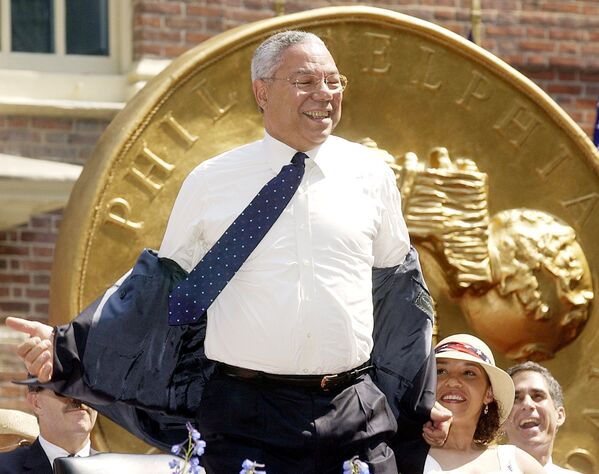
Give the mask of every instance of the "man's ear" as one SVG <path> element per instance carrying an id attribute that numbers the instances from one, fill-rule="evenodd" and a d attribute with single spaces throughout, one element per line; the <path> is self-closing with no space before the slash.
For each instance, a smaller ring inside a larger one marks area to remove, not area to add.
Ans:
<path id="1" fill-rule="evenodd" d="M 557 428 L 561 427 L 564 423 L 566 418 L 565 408 L 562 406 L 557 408 Z"/>
<path id="2" fill-rule="evenodd" d="M 37 396 L 38 392 L 27 392 L 26 397 L 26 398 L 28 402 L 31 406 L 35 414 L 37 415 L 41 408 L 40 409 L 40 404 Z"/>
<path id="3" fill-rule="evenodd" d="M 268 100 L 268 89 L 266 81 L 260 79 L 256 79 L 258 80 L 253 81 L 252 86 L 256 102 L 259 108 L 262 110 L 265 108 Z"/>

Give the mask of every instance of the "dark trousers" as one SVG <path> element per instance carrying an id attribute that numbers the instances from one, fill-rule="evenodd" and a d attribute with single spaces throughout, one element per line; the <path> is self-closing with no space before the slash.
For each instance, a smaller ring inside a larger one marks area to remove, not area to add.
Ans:
<path id="1" fill-rule="evenodd" d="M 197 421 L 199 430 L 207 444 L 201 463 L 209 474 L 236 474 L 240 472 L 242 462 L 246 459 L 263 463 L 268 474 L 341 474 L 343 462 L 357 456 L 369 465 L 371 474 L 397 474 L 397 468 L 393 452 L 385 442 L 396 430 L 396 422 L 384 396 L 366 374 L 347 387 L 335 393 L 293 387 L 271 386 L 251 381 L 242 380 L 215 373 L 205 388 Z"/>

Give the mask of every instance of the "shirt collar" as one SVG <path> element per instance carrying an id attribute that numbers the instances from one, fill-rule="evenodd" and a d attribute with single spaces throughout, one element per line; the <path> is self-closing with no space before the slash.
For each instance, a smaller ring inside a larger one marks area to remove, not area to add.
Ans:
<path id="1" fill-rule="evenodd" d="M 58 446 L 48 441 L 40 434 L 39 439 L 40 444 L 49 460 L 51 465 L 53 465 L 55 459 L 59 457 L 68 457 L 70 453 Z M 91 444 L 89 438 L 81 450 L 74 454 L 75 456 L 80 457 L 86 457 L 90 455 L 91 449 Z"/>
<path id="2" fill-rule="evenodd" d="M 336 171 L 339 171 L 340 167 L 336 162 L 338 153 L 335 152 L 335 147 L 334 143 L 335 137 L 329 137 L 323 144 L 307 153 L 321 171 L 325 177 L 333 175 Z"/>
<path id="3" fill-rule="evenodd" d="M 274 138 L 265 132 L 263 143 L 265 150 L 265 156 L 267 164 L 275 174 L 278 174 L 282 167 L 290 163 L 297 150 Z M 310 159 L 321 171 L 325 176 L 335 168 L 332 165 L 330 156 L 327 157 L 324 151 L 330 147 L 327 146 L 328 139 L 323 144 L 311 150 L 304 152 Z"/>

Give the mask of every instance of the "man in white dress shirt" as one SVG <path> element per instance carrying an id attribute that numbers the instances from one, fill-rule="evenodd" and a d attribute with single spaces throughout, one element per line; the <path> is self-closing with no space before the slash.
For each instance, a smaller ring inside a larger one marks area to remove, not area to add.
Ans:
<path id="1" fill-rule="evenodd" d="M 74 399 L 57 395 L 53 391 L 36 386 L 29 386 L 27 400 L 36 416 L 39 424 L 39 437 L 29 446 L 23 446 L 9 452 L 0 454 L 0 474 L 19 474 L 23 473 L 40 474 L 52 474 L 52 468 L 54 460 L 59 457 L 75 456 L 86 457 L 92 453 L 90 439 L 90 434 L 97 417 L 97 412 L 89 407 Z"/>
<path id="2" fill-rule="evenodd" d="M 514 445 L 527 452 L 540 462 L 549 474 L 580 474 L 575 471 L 562 468 L 554 464 L 552 460 L 552 455 L 555 438 L 558 430 L 565 422 L 566 416 L 563 400 L 563 392 L 561 386 L 546 368 L 534 362 L 526 362 L 512 367 L 507 370 L 514 382 L 515 388 L 515 401 L 511 412 L 504 428 L 510 444 Z"/>
<path id="3" fill-rule="evenodd" d="M 387 351 L 380 361 L 391 359 L 399 348 L 415 355 L 430 351 L 433 311 L 404 222 L 394 174 L 371 149 L 330 135 L 340 119 L 343 91 L 347 83 L 323 42 L 313 34 L 290 31 L 271 36 L 257 49 L 252 62 L 252 83 L 256 102 L 263 114 L 265 138 L 206 161 L 187 176 L 173 208 L 158 256 L 175 261 L 186 273 L 191 271 L 254 197 L 299 152 L 305 153 L 305 172 L 297 191 L 273 226 L 208 309 L 204 353 L 217 367 L 204 388 L 196 423 L 208 446 L 201 461 L 209 473 L 236 472 L 245 457 L 266 464 L 267 473 L 339 473 L 343 462 L 355 456 L 368 463 L 372 473 L 397 473 L 396 458 L 388 443 L 397 429 L 396 418 L 416 422 L 420 439 L 423 422 L 432 418 L 426 428 L 442 442 L 449 428 L 439 429 L 451 415 L 427 402 L 435 396 L 429 378 L 435 366 L 416 357 L 412 364 L 408 355 L 398 364 L 409 367 L 404 377 L 388 371 L 383 385 L 391 388 L 395 412 L 367 373 L 373 350 L 373 288 L 373 268 L 389 270 L 380 286 L 395 286 L 395 269 L 409 262 L 410 273 L 398 285 L 406 290 L 407 309 L 394 312 L 396 331 L 407 333 L 404 347 L 382 334 Z M 18 352 L 39 377 L 48 381 L 52 372 L 52 351 L 49 330 L 9 318 L 7 324 L 33 335 L 33 342 L 24 343 Z M 401 422 L 399 435 L 414 439 Z M 402 397 L 412 386 L 421 392 Z M 380 300 L 379 306 L 404 307 Z M 414 383 L 419 377 L 428 383 Z"/>
<path id="4" fill-rule="evenodd" d="M 369 382 L 366 388 L 339 391 L 333 395 L 296 386 L 290 381 L 271 377 L 262 384 L 256 374 L 315 376 L 345 372 L 367 364 L 372 348 L 372 267 L 391 267 L 402 262 L 409 250 L 409 240 L 392 171 L 363 147 L 330 135 L 341 118 L 342 91 L 345 83 L 325 45 L 315 36 L 300 33 L 275 36 L 258 48 L 251 63 L 254 95 L 263 114 L 266 133 L 264 139 L 217 156 L 196 168 L 185 181 L 174 206 L 159 254 L 174 260 L 188 272 L 192 269 L 266 183 L 299 151 L 306 154 L 304 177 L 292 200 L 259 245 L 209 309 L 205 347 L 207 358 L 219 362 L 217 375 L 206 385 L 198 424 L 209 447 L 204 458 L 209 472 L 228 472 L 244 456 L 265 463 L 267 472 L 334 472 L 344 461 L 359 453 L 378 472 L 394 472 L 395 460 L 384 440 L 395 431 L 395 423 L 380 392 Z M 374 406 L 365 417 L 357 416 L 361 405 Z"/>

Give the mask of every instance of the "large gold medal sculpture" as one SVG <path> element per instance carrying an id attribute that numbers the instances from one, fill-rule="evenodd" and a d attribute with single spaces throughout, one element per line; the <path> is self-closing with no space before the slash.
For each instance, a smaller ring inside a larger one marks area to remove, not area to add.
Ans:
<path id="1" fill-rule="evenodd" d="M 396 174 L 411 238 L 420 251 L 426 277 L 437 305 L 439 337 L 459 331 L 476 333 L 492 346 L 502 367 L 524 359 L 542 360 L 564 386 L 568 419 L 558 436 L 554 460 L 585 473 L 599 473 L 599 322 L 593 284 L 599 280 L 599 154 L 582 130 L 538 87 L 499 59 L 453 33 L 432 24 L 394 12 L 368 7 L 343 7 L 315 10 L 253 23 L 216 36 L 180 57 L 144 88 L 110 124 L 75 187 L 66 210 L 57 248 L 51 288 L 51 322 L 64 324 L 128 270 L 143 247 L 158 248 L 173 203 L 183 179 L 199 163 L 226 150 L 262 137 L 261 118 L 251 91 L 249 64 L 253 51 L 265 37 L 280 29 L 305 29 L 324 38 L 349 84 L 345 93 L 343 117 L 335 134 L 379 148 Z M 144 450 L 143 445 L 104 419 L 95 438 L 107 450 Z"/>

